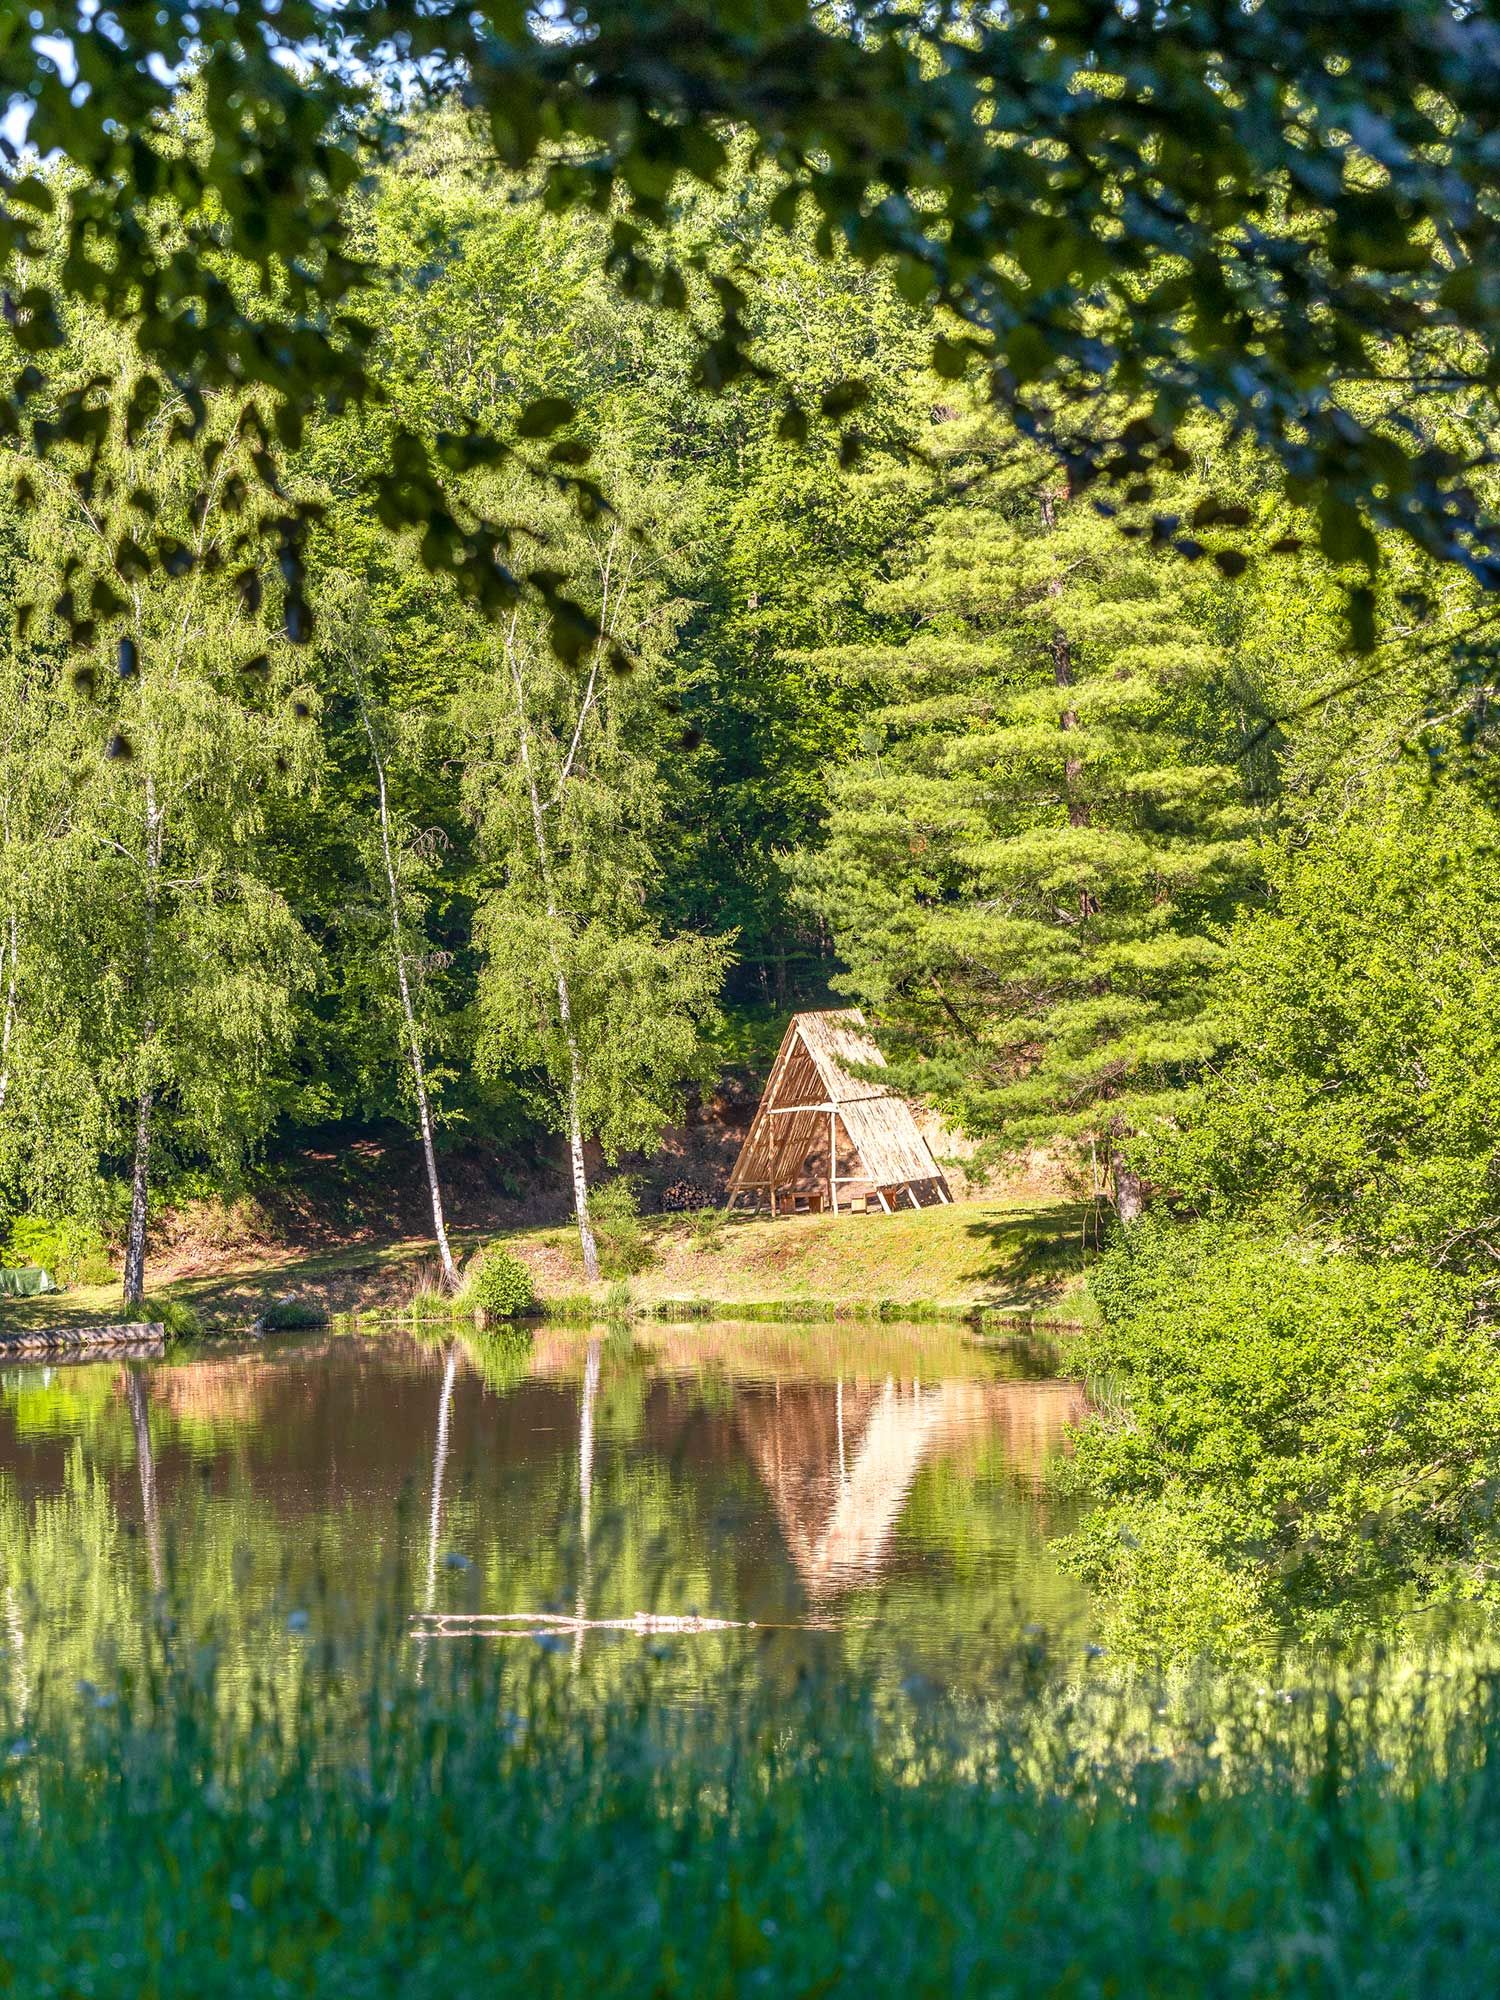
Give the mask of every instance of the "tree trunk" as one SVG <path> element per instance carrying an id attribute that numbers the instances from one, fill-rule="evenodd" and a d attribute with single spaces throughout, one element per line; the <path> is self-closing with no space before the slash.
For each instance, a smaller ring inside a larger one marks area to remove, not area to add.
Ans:
<path id="1" fill-rule="evenodd" d="M 144 1298 L 146 1238 L 148 1211 L 149 1159 L 151 1119 L 154 1093 L 149 1087 L 143 1087 L 138 1095 L 136 1130 L 133 1159 L 131 1205 L 123 1273 L 123 1295 L 126 1308 L 139 1306 Z"/>
<path id="2" fill-rule="evenodd" d="M 568 1138 L 576 1216 L 586 1281 L 596 1283 L 600 1276 L 598 1252 L 590 1218 L 583 1138 L 578 1108 L 581 1067 L 575 1038 L 572 1034 L 568 990 L 565 974 L 558 972 L 559 1009 L 565 1025 L 570 1067 L 568 1102 Z"/>
<path id="3" fill-rule="evenodd" d="M 376 775 L 382 855 L 388 891 L 393 954 L 405 1030 L 436 1241 L 445 1285 L 450 1292 L 458 1291 L 460 1279 L 449 1245 L 442 1194 L 436 1161 L 431 1115 L 419 1030 L 412 998 L 402 935 L 399 889 L 393 854 L 386 773 L 358 669 L 352 676 Z"/>
<path id="4" fill-rule="evenodd" d="M 572 1019 L 571 997 L 565 968 L 555 946 L 557 911 L 541 795 L 531 754 L 524 686 L 514 647 L 514 621 L 505 648 L 515 691 L 520 754 L 528 788 L 536 852 L 552 934 L 552 965 L 558 997 L 558 1018 L 568 1057 L 565 1112 L 576 1216 L 586 1282 L 594 1284 L 601 1277 L 597 1249 L 590 1217 L 581 1119 L 582 1063 Z"/>
<path id="5" fill-rule="evenodd" d="M 136 1367 L 127 1365 L 125 1372 L 126 1398 L 132 1420 L 138 1468 L 144 1528 L 154 1591 L 159 1594 L 163 1587 L 164 1577 L 154 1455 L 149 1425 L 149 1411 L 143 1375 Z"/>
<path id="6" fill-rule="evenodd" d="M 149 1160 L 155 1089 L 149 1079 L 150 1056 L 156 1033 L 152 995 L 164 815 L 157 803 L 153 777 L 148 773 L 145 783 L 145 899 L 142 954 L 143 1015 L 140 1054 L 141 1071 L 137 1091 L 131 1205 L 123 1274 L 123 1298 L 127 1309 L 139 1306 L 144 1298 L 149 1185 Z"/>
<path id="7" fill-rule="evenodd" d="M 1121 1224 L 1128 1227 L 1139 1220 L 1145 1208 L 1145 1185 L 1142 1177 L 1126 1160 L 1117 1145 L 1110 1155 L 1116 1213 Z"/>
<path id="8" fill-rule="evenodd" d="M 0 1022 L 0 1110 L 3 1110 L 8 1093 L 10 1050 L 17 1012 L 19 967 L 18 920 L 14 912 L 9 915 L 6 939 L 0 940 L 0 964 L 6 965 L 4 1010 Z"/>

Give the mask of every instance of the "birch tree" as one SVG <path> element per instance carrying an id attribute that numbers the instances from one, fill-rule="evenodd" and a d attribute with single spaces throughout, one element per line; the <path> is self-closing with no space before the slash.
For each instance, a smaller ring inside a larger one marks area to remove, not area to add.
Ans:
<path id="1" fill-rule="evenodd" d="M 79 1061 L 78 1018 L 53 1006 L 44 969 L 64 913 L 88 904 L 87 850 L 80 837 L 79 779 L 98 753 L 77 709 L 61 689 L 55 664 L 13 641 L 0 652 L 0 1209 L 25 1203 L 66 1213 L 93 1213 L 100 1205 L 99 1161 L 106 1126 L 86 1066 Z"/>
<path id="2" fill-rule="evenodd" d="M 369 780 L 359 843 L 377 887 L 385 969 L 378 983 L 394 995 L 396 1014 L 392 1039 L 398 1043 L 422 1153 L 434 1234 L 445 1285 L 456 1292 L 460 1279 L 450 1244 L 435 1139 L 437 1104 L 430 1038 L 432 1026 L 426 991 L 431 956 L 422 933 L 422 902 L 412 882 L 413 838 L 395 800 L 393 766 L 414 728 L 420 734 L 422 717 L 407 713 L 384 713 L 372 680 L 378 653 L 390 636 L 382 632 L 362 594 L 354 592 L 339 603 L 330 651 L 352 698 L 358 741 Z"/>
<path id="3" fill-rule="evenodd" d="M 540 623 L 517 610 L 494 641 L 489 670 L 459 709 L 466 745 L 465 795 L 479 832 L 486 879 L 475 928 L 480 951 L 477 1062 L 486 1073 L 513 1072 L 565 1140 L 584 1271 L 590 1283 L 599 1277 L 599 1258 L 590 1219 L 586 1143 L 597 1140 L 607 1159 L 654 1144 L 681 1108 L 681 1085 L 696 1072 L 729 952 L 728 940 L 665 932 L 650 910 L 666 803 L 656 669 L 674 620 L 644 542 L 616 521 L 579 539 L 573 550 L 597 601 L 600 639 L 576 669 L 561 665 Z M 621 672 L 627 640 L 635 670 Z"/>
<path id="4" fill-rule="evenodd" d="M 70 776 L 67 879 L 55 882 L 49 918 L 21 948 L 22 997 L 32 1032 L 11 1044 L 12 1075 L 24 1052 L 33 1096 L 55 1035 L 86 1078 L 104 1158 L 124 1165 L 130 1188 L 122 1284 L 127 1308 L 143 1300 L 153 1172 L 177 1156 L 192 1154 L 228 1171 L 274 1117 L 300 991 L 312 980 L 312 947 L 265 870 L 261 850 L 272 802 L 310 787 L 318 761 L 310 697 L 298 682 L 288 649 L 261 615 L 262 580 L 254 570 L 226 582 L 224 563 L 247 484 L 241 466 L 263 446 L 247 430 L 244 407 L 223 403 L 196 413 L 220 444 L 207 485 L 194 484 L 199 461 L 183 439 L 196 414 L 172 398 L 143 402 L 137 437 L 110 486 L 131 496 L 112 511 L 94 507 L 49 465 L 41 470 L 24 536 L 34 571 L 66 578 L 67 611 L 90 608 L 91 643 L 72 652 L 68 678 L 73 719 L 54 723 L 54 751 L 61 756 L 71 731 L 92 739 Z M 118 367 L 107 393 L 129 399 L 134 388 L 124 365 Z M 23 1161 L 23 1183 L 42 1178 Z M 144 542 L 163 559 L 146 563 Z"/>

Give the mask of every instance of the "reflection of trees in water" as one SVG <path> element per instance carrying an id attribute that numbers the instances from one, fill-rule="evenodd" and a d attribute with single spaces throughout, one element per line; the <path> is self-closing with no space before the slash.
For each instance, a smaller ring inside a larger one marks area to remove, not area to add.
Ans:
<path id="1" fill-rule="evenodd" d="M 592 1583 L 592 1512 L 595 1414 L 601 1371 L 601 1342 L 597 1337 L 590 1340 L 585 1359 L 584 1381 L 580 1398 L 578 1459 L 579 1471 L 579 1546 L 580 1578 L 575 1614 L 580 1621 L 587 1617 Z M 581 1624 L 574 1636 L 573 1669 L 576 1674 L 581 1658 L 584 1633 Z"/>
<path id="2" fill-rule="evenodd" d="M 28 1386 L 25 1441 L 5 1400 L 14 1475 L 0 1475 L 0 1631 L 11 1688 L 42 1673 L 59 1687 L 109 1676 L 109 1658 L 138 1660 L 155 1622 L 142 1611 L 159 1592 L 180 1631 L 216 1630 L 228 1694 L 274 1660 L 276 1673 L 296 1673 L 303 1642 L 285 1621 L 298 1608 L 339 1639 L 363 1628 L 373 1607 L 415 1607 L 568 1608 L 590 1618 L 645 1611 L 796 1620 L 855 1585 L 898 1584 L 903 1631 L 924 1619 L 933 1644 L 981 1619 L 1012 1627 L 1015 1596 L 1057 1593 L 1030 1485 L 1082 1397 L 1070 1384 L 995 1381 L 993 1357 L 970 1349 L 968 1374 L 924 1373 L 940 1350 L 872 1328 L 881 1360 L 905 1350 L 909 1370 L 886 1377 L 867 1366 L 813 1380 L 835 1343 L 809 1340 L 803 1376 L 790 1373 L 797 1335 L 774 1333 L 780 1377 L 751 1375 L 759 1350 L 715 1329 L 692 1330 L 699 1368 L 662 1367 L 653 1332 L 635 1345 L 568 1334 L 530 1358 L 556 1370 L 495 1393 L 465 1339 L 442 1348 L 348 1343 L 163 1368 L 88 1367 L 55 1391 L 52 1420 Z M 182 1411 L 234 1406 L 248 1375 L 265 1401 L 254 1429 L 185 1432 Z M 589 1644 L 582 1671 L 607 1678 L 628 1673 L 634 1649 Z M 955 1621 L 944 1607 L 962 1548 L 962 1603 Z M 213 1371 L 201 1396 L 174 1386 L 196 1366 Z M 452 1546 L 472 1560 L 472 1572 L 446 1575 L 441 1557 Z M 704 1365 L 717 1387 L 700 1393 Z"/>
<path id="3" fill-rule="evenodd" d="M 435 1598 L 437 1551 L 441 1520 L 444 1475 L 449 1451 L 452 1405 L 459 1351 L 456 1342 L 448 1351 L 439 1403 L 435 1438 L 427 1556 L 426 1581 L 423 1604 L 424 1611 L 432 1612 Z"/>
<path id="4" fill-rule="evenodd" d="M 1037 1483 L 1067 1424 L 1083 1414 L 1083 1393 L 1072 1383 L 899 1382 L 889 1377 L 882 1383 L 778 1384 L 769 1389 L 743 1388 L 736 1404 L 736 1427 L 772 1499 L 785 1545 L 808 1595 L 818 1600 L 879 1574 L 918 1473 L 930 1459 L 981 1440 L 1002 1440 L 1008 1461 L 1025 1478 Z"/>
<path id="5" fill-rule="evenodd" d="M 159 1509 L 157 1499 L 155 1457 L 151 1437 L 146 1382 L 141 1369 L 127 1364 L 125 1371 L 125 1393 L 133 1428 L 141 1499 L 142 1519 L 149 1557 L 153 1590 L 160 1594 L 164 1580 Z"/>
<path id="6" fill-rule="evenodd" d="M 151 1402 L 166 1411 L 187 1433 L 203 1427 L 211 1434 L 217 1429 L 242 1430 L 257 1424 L 263 1415 L 270 1390 L 265 1364 L 252 1357 L 154 1367 L 147 1381 Z"/>

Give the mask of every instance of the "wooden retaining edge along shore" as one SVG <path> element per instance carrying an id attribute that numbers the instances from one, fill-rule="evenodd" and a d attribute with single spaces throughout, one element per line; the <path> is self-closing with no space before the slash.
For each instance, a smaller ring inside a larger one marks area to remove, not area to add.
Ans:
<path id="1" fill-rule="evenodd" d="M 120 1355 L 160 1358 L 165 1354 L 165 1327 L 163 1323 L 127 1323 L 102 1326 L 75 1325 L 47 1328 L 25 1328 L 10 1332 L 0 1329 L 0 1358 L 19 1355 L 101 1356 Z"/>

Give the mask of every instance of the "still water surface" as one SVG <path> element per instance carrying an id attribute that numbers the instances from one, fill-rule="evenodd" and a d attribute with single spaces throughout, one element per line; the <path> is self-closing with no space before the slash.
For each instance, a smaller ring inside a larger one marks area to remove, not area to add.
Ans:
<path id="1" fill-rule="evenodd" d="M 146 1621 L 163 1606 L 246 1655 L 354 1635 L 381 1614 L 399 1631 L 415 1672 L 441 1647 L 480 1627 L 489 1645 L 546 1649 L 605 1682 L 645 1656 L 660 1658 L 685 1697 L 711 1697 L 731 1668 L 787 1678 L 804 1668 L 979 1687 L 1028 1627 L 1070 1648 L 1086 1636 L 1087 1603 L 1051 1550 L 1075 1518 L 1043 1476 L 1083 1406 L 1081 1391 L 955 1329 L 688 1326 L 453 1339 L 348 1330 L 190 1359 L 15 1367 L 0 1374 L 0 1651 L 11 1696 L 22 1700 L 38 1674 L 104 1678 L 135 1656 Z M 638 1615 L 725 1621 L 723 1630 L 610 1629 Z"/>

